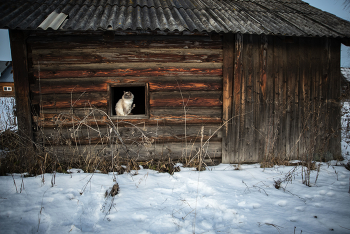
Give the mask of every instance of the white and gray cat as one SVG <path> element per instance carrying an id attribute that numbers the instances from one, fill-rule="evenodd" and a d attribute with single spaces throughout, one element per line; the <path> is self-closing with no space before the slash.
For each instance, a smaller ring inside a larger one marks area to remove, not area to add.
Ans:
<path id="1" fill-rule="evenodd" d="M 122 97 L 117 103 L 115 107 L 117 117 L 118 116 L 126 116 L 130 114 L 132 110 L 135 106 L 135 104 L 133 104 L 134 95 L 130 92 L 129 91 L 127 92 L 124 91 L 124 93 Z"/>

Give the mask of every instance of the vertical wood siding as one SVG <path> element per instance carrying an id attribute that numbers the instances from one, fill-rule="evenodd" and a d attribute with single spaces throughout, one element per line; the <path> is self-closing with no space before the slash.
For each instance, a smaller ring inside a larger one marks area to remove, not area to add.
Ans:
<path id="1" fill-rule="evenodd" d="M 96 36 L 88 38 L 64 35 L 51 38 L 32 37 L 28 39 L 31 62 L 31 73 L 36 83 L 31 86 L 32 104 L 37 106 L 37 114 L 33 116 L 35 122 L 38 127 L 36 134 L 37 141 L 43 141 L 45 145 L 68 154 L 67 145 L 94 145 L 93 153 L 106 152 L 102 144 L 110 143 L 108 139 L 109 135 L 108 117 L 101 112 L 109 113 L 109 85 L 141 83 L 147 83 L 149 88 L 149 109 L 150 117 L 146 119 L 113 119 L 113 123 L 118 125 L 120 134 L 130 148 L 139 151 L 139 160 L 161 157 L 179 157 L 183 156 L 186 145 L 192 153 L 199 147 L 201 126 L 204 126 L 204 140 L 210 139 L 208 153 L 212 158 L 221 157 L 221 130 L 214 134 L 215 130 L 219 128 L 222 120 L 222 66 L 223 56 L 221 39 L 213 40 L 208 37 L 200 36 L 165 37 L 161 36 L 116 36 L 114 40 L 105 41 L 102 37 Z M 143 145 L 135 147 L 140 143 L 142 136 L 135 126 L 145 132 L 153 144 L 148 148 Z M 97 107 L 100 111 L 89 115 L 90 106 Z M 85 124 L 93 126 L 98 132 L 84 126 Z M 186 104 L 186 119 L 183 105 Z"/>
<path id="2" fill-rule="evenodd" d="M 340 90 L 340 43 L 336 39 L 322 38 L 293 38 L 236 34 L 234 41 L 234 48 L 228 47 L 232 52 L 234 60 L 232 86 L 232 112 L 226 116 L 225 106 L 229 105 L 224 103 L 224 113 L 225 119 L 233 118 L 227 127 L 228 133 L 223 132 L 223 163 L 255 162 L 269 160 L 273 158 L 286 159 L 298 159 L 302 157 L 313 157 L 322 160 L 340 157 L 340 108 L 339 104 Z M 224 89 L 224 97 L 230 96 L 231 89 Z M 224 67 L 224 85 L 227 72 Z M 224 65 L 226 56 L 230 52 L 224 52 Z"/>

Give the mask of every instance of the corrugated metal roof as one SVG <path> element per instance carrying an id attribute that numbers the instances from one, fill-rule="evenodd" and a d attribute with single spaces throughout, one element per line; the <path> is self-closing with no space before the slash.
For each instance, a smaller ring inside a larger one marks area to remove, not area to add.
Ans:
<path id="1" fill-rule="evenodd" d="M 112 30 L 147 30 L 203 32 L 224 32 L 275 35 L 300 36 L 320 36 L 350 38 L 350 22 L 313 7 L 300 0 L 5 0 L 0 1 L 0 28 L 31 30 L 44 30 L 48 29 L 59 30 L 77 30 L 81 31 Z"/>

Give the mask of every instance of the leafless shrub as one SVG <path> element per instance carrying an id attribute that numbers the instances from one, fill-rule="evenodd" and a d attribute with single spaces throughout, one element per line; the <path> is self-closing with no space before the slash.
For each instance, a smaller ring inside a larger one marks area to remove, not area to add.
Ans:
<path id="1" fill-rule="evenodd" d="M 277 136 L 280 129 L 280 118 L 287 113 L 285 113 L 289 102 L 284 106 L 276 104 L 276 109 L 272 118 L 275 123 L 268 123 L 267 133 L 260 132 L 265 138 L 265 155 L 261 165 L 262 168 L 271 167 L 275 165 L 293 165 L 289 160 L 298 156 L 298 163 L 294 166 L 297 168 L 293 172 L 297 171 L 299 167 L 301 171 L 302 181 L 306 186 L 311 186 L 311 171 L 317 170 L 315 182 L 316 183 L 318 177 L 319 167 L 316 166 L 315 161 L 324 161 L 329 160 L 328 155 L 328 150 L 329 142 L 338 132 L 334 129 L 329 129 L 328 133 L 326 130 L 329 117 L 326 106 L 328 103 L 321 100 L 304 100 L 302 108 L 298 111 L 303 113 L 303 117 L 300 121 L 300 130 L 299 135 L 289 150 L 283 151 L 278 151 L 276 146 L 277 142 Z M 285 180 L 279 180 L 275 181 L 274 185 L 277 189 L 281 187 L 281 183 L 292 178 L 288 175 Z"/>

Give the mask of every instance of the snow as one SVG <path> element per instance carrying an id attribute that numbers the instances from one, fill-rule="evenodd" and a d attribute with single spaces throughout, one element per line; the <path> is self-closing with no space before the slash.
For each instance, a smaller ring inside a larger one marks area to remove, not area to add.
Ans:
<path id="1" fill-rule="evenodd" d="M 346 81 L 349 81 L 350 83 L 350 68 L 348 68 L 342 67 L 341 70 L 342 75 L 348 80 Z"/>
<path id="2" fill-rule="evenodd" d="M 13 97 L 0 97 L 0 131 L 3 131 L 7 129 L 17 129 L 17 121 L 15 115 L 14 117 L 15 102 L 15 98 Z"/>
<path id="3" fill-rule="evenodd" d="M 350 231 L 349 215 L 350 199 L 348 191 L 349 181 L 349 172 L 342 166 L 332 166 L 335 162 L 321 163 L 317 182 L 315 183 L 317 171 L 311 172 L 312 186 L 308 187 L 301 183 L 301 170 L 295 171 L 292 183 L 282 183 L 282 188 L 278 189 L 274 188 L 274 181 L 285 178 L 286 174 L 294 168 L 290 166 L 277 166 L 273 168 L 264 169 L 258 164 L 240 166 L 240 170 L 236 170 L 233 165 L 221 164 L 199 173 L 192 168 L 184 168 L 172 175 L 144 169 L 121 175 L 114 174 L 86 173 L 79 169 L 72 170 L 70 174 L 47 174 L 35 177 L 24 177 L 20 174 L 0 177 L 0 224 L 2 233 L 194 233 L 293 233 L 295 228 L 296 233 L 346 233 Z M 105 192 L 113 186 L 115 179 L 119 185 L 120 189 L 118 196 L 105 198 Z"/>
<path id="4" fill-rule="evenodd" d="M 85 173 L 80 169 L 71 169 L 68 173 L 46 174 L 34 177 L 27 177 L 23 174 L 16 174 L 0 177 L 0 233 L 144 233 L 302 233 L 350 233 L 350 208 L 349 180 L 350 172 L 342 165 L 350 160 L 348 144 L 345 137 L 342 146 L 342 153 L 346 159 L 342 162 L 332 161 L 320 164 L 319 174 L 316 170 L 311 172 L 311 187 L 302 184 L 301 167 L 285 166 L 276 166 L 272 168 L 260 169 L 260 164 L 240 165 L 221 164 L 217 166 L 208 167 L 206 171 L 199 172 L 192 168 L 181 167 L 181 171 L 172 175 L 147 169 L 143 169 L 120 175 L 113 173 L 106 174 L 96 173 Z M 116 181 L 119 186 L 119 193 L 115 197 L 105 196 L 106 191 L 110 191 Z M 279 189 L 275 189 L 275 181 L 284 180 L 289 175 L 291 180 L 282 182 Z"/>

